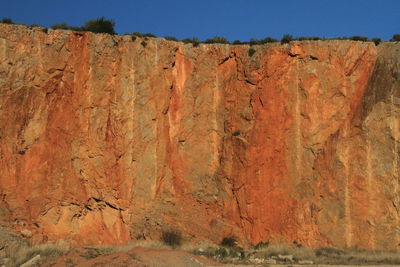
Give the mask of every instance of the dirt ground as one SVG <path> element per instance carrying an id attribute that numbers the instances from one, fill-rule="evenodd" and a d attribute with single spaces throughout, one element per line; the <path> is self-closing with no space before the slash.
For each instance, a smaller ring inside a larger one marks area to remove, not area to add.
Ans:
<path id="1" fill-rule="evenodd" d="M 151 249 L 146 249 L 141 247 L 137 247 L 126 252 L 118 252 L 107 255 L 97 255 L 98 251 L 86 248 L 73 249 L 65 255 L 58 258 L 43 265 L 43 267 L 90 267 L 94 266 L 99 267 L 141 267 L 150 266 L 165 267 L 169 266 L 180 267 L 191 266 L 195 267 L 208 266 L 222 266 L 222 264 L 200 256 L 197 256 L 181 250 Z"/>
<path id="2" fill-rule="evenodd" d="M 172 267 L 194 267 L 211 266 L 241 267 L 264 266 L 271 266 L 312 267 L 335 267 L 344 266 L 349 267 L 362 266 L 360 265 L 300 265 L 296 264 L 284 265 L 280 264 L 272 265 L 261 264 L 257 265 L 246 265 L 222 264 L 201 256 L 194 255 L 188 252 L 181 250 L 157 249 L 152 249 L 137 247 L 125 252 L 117 252 L 106 255 L 100 255 L 98 250 L 91 248 L 79 248 L 70 250 L 68 253 L 52 261 L 43 264 L 42 267 Z M 372 265 L 375 266 L 381 266 L 385 267 L 400 266 L 400 265 Z"/>

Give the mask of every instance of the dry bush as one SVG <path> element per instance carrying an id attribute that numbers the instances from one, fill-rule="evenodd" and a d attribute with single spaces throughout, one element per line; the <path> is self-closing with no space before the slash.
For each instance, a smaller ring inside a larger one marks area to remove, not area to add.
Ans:
<path id="1" fill-rule="evenodd" d="M 182 236 L 180 232 L 173 230 L 169 230 L 167 231 L 163 231 L 161 237 L 161 241 L 165 244 L 172 247 L 178 247 L 181 245 L 182 241 Z"/>
<path id="2" fill-rule="evenodd" d="M 224 239 L 220 242 L 220 246 L 231 248 L 233 248 L 237 246 L 237 240 L 234 236 L 230 236 L 228 237 L 222 238 Z M 238 134 L 235 135 L 235 131 L 233 134 L 235 136 L 239 135 L 240 133 L 238 130 Z"/>

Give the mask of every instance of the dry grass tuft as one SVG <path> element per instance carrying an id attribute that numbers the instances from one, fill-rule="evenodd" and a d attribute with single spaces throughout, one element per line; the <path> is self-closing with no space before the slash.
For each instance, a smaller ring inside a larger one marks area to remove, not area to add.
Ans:
<path id="1" fill-rule="evenodd" d="M 126 252 L 133 249 L 134 248 L 138 247 L 142 247 L 148 249 L 171 249 L 171 247 L 167 245 L 160 241 L 138 241 L 124 245 L 102 246 L 87 246 L 84 248 L 89 249 L 94 249 L 98 251 L 98 253 L 103 254 L 101 255 L 106 255 L 119 252 Z"/>
<path id="2" fill-rule="evenodd" d="M 273 257 L 273 256 L 284 255 L 293 255 L 294 260 L 315 260 L 316 255 L 313 249 L 304 247 L 292 247 L 287 245 L 277 244 L 273 244 L 271 245 L 262 247 L 254 252 L 253 251 L 254 256 L 261 258 L 267 259 Z"/>
<path id="3" fill-rule="evenodd" d="M 316 263 L 335 264 L 345 264 L 360 265 L 383 264 L 400 264 L 400 254 L 395 251 L 381 251 L 361 249 L 351 248 L 344 249 L 342 250 L 330 248 L 321 248 L 316 250 Z"/>
<path id="4" fill-rule="evenodd" d="M 54 244 L 29 245 L 23 244 L 21 245 L 16 245 L 6 248 L 5 254 L 6 258 L 10 258 L 10 266 L 14 267 L 15 266 L 19 266 L 24 263 L 31 259 L 37 255 L 40 255 L 40 262 L 43 263 L 51 260 L 62 255 L 67 249 Z"/>

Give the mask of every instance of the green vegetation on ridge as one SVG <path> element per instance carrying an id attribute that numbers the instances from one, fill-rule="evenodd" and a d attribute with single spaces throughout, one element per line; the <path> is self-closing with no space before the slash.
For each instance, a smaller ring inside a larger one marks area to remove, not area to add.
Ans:
<path id="1" fill-rule="evenodd" d="M 312 36 L 310 37 L 303 36 L 295 37 L 289 34 L 284 34 L 280 40 L 270 37 L 266 37 L 260 40 L 253 38 L 246 42 L 238 40 L 231 42 L 224 37 L 220 36 L 216 36 L 212 38 L 209 38 L 204 41 L 200 41 L 197 37 L 185 38 L 181 40 L 173 36 L 165 36 L 164 39 L 172 41 L 181 41 L 186 44 L 191 44 L 196 48 L 200 43 L 213 44 L 227 44 L 240 45 L 247 44 L 252 46 L 255 45 L 260 45 L 270 43 L 275 43 L 279 42 L 282 44 L 290 43 L 292 41 L 304 41 L 347 40 L 366 42 L 372 42 L 376 45 L 378 45 L 382 42 L 381 38 L 369 38 L 365 36 L 358 36 L 329 38 Z M 56 29 L 78 31 L 87 31 L 97 33 L 117 34 L 114 29 L 116 23 L 111 19 L 107 19 L 103 17 L 99 17 L 99 18 L 87 20 L 83 26 L 71 26 L 65 23 L 52 24 L 51 28 Z M 150 37 L 155 39 L 157 36 L 151 33 L 145 33 L 135 32 L 131 34 L 133 42 L 138 37 L 146 38 Z M 9 24 L 15 24 L 11 18 L 3 18 L 0 23 Z M 400 42 L 400 34 L 394 34 L 390 41 L 395 42 Z M 249 51 L 250 56 L 255 53 Z M 40 25 L 33 24 L 32 27 Z"/>
<path id="2" fill-rule="evenodd" d="M 96 33 L 102 33 L 115 34 L 114 28 L 115 24 L 116 23 L 112 20 L 105 19 L 104 17 L 100 17 L 100 18 L 88 20 L 84 25 L 79 27 L 71 26 L 68 25 L 64 23 L 51 25 L 51 28 L 56 29 L 60 29 L 78 31 L 88 31 Z"/>

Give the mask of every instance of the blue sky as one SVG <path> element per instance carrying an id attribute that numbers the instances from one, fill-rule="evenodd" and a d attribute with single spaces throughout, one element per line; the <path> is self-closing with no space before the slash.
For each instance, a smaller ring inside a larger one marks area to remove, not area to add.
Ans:
<path id="1" fill-rule="evenodd" d="M 114 19 L 116 23 L 116 31 L 121 34 L 135 32 L 152 33 L 158 36 L 175 36 L 180 39 L 188 37 L 197 37 L 202 40 L 218 35 L 226 37 L 231 41 L 238 39 L 244 41 L 254 38 L 260 39 L 269 36 L 279 39 L 287 33 L 297 37 L 302 36 L 311 36 L 330 37 L 359 35 L 371 37 L 379 37 L 385 40 L 390 39 L 394 33 L 400 33 L 400 0 L 196 0 L 130 0 L 70 0 L 66 1 L 44 0 L 14 0 L 10 1 L 2 0 L 0 11 L 0 18 L 11 17 L 16 23 L 31 24 L 37 24 L 48 26 L 57 23 L 66 23 L 70 25 L 79 26 L 89 19 L 103 16 L 110 19 Z"/>

